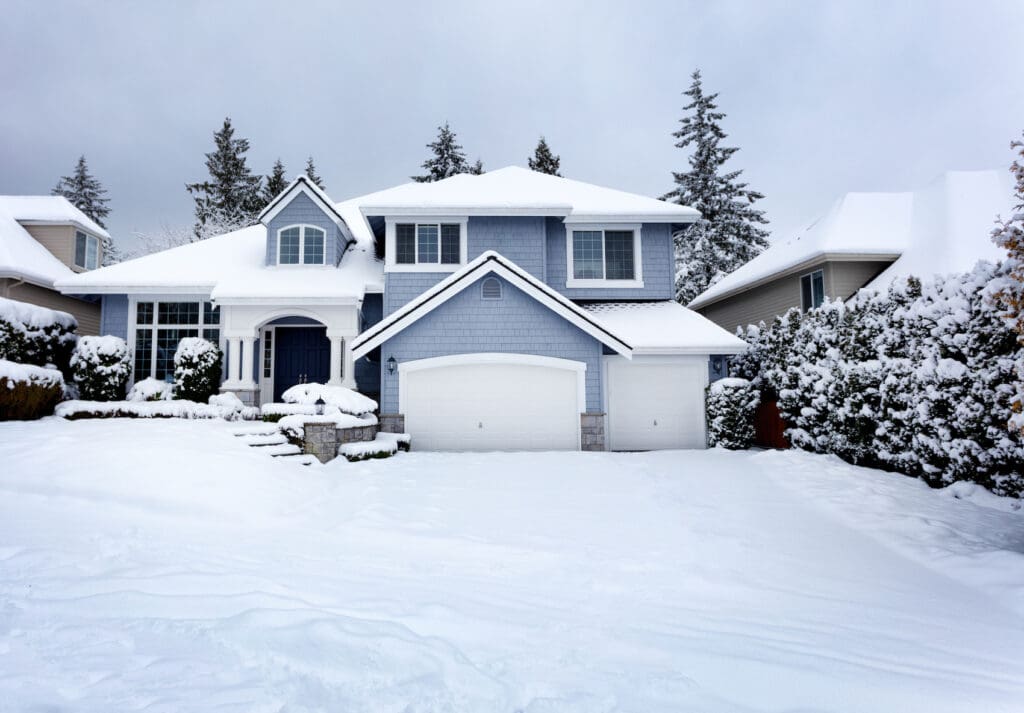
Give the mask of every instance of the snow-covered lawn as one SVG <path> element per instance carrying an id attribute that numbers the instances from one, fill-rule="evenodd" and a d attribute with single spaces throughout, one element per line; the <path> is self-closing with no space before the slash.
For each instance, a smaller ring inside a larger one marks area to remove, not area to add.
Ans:
<path id="1" fill-rule="evenodd" d="M 51 418 L 41 422 L 0 424 L 0 710 L 95 711 L 580 711 L 867 711 L 1021 711 L 1024 694 L 1024 514 L 983 493 L 933 491 L 913 480 L 798 453 L 667 452 L 644 454 L 401 454 L 389 460 L 305 467 L 249 449 L 221 422 L 109 420 L 68 422 Z"/>

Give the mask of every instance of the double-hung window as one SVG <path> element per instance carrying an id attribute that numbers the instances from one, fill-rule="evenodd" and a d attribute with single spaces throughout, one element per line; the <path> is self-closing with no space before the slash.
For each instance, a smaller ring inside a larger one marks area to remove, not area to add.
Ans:
<path id="1" fill-rule="evenodd" d="M 463 263 L 463 224 L 446 222 L 404 222 L 394 224 L 394 254 L 393 266 L 421 266 L 417 269 L 429 270 L 431 266 L 437 266 L 438 271 L 445 271 Z"/>
<path id="2" fill-rule="evenodd" d="M 134 380 L 139 381 L 148 377 L 166 380 L 173 377 L 175 352 L 181 339 L 200 336 L 214 344 L 220 344 L 220 309 L 209 302 L 188 301 L 182 302 L 140 302 L 135 303 L 134 354 Z"/>
<path id="3" fill-rule="evenodd" d="M 569 226 L 568 231 L 568 274 L 567 287 L 601 286 L 606 287 L 642 287 L 640 264 L 640 231 L 638 226 Z"/>
<path id="4" fill-rule="evenodd" d="M 278 263 L 282 265 L 309 264 L 322 265 L 325 261 L 326 233 L 323 229 L 307 225 L 297 225 L 283 228 L 278 231 Z"/>
<path id="5" fill-rule="evenodd" d="M 801 302 L 803 311 L 819 307 L 824 301 L 824 291 L 823 270 L 818 270 L 801 277 Z"/>
<path id="6" fill-rule="evenodd" d="M 75 238 L 75 265 L 82 268 L 90 270 L 98 268 L 99 258 L 99 239 L 94 236 L 85 233 L 81 231 L 76 231 Z"/>

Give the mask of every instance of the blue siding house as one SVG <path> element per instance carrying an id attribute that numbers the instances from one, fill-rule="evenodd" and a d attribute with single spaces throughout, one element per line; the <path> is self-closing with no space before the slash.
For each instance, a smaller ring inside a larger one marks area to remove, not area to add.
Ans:
<path id="1" fill-rule="evenodd" d="M 638 450 L 705 446 L 704 395 L 710 372 L 745 344 L 707 320 L 672 301 L 674 285 L 673 233 L 699 217 L 692 208 L 513 167 L 478 175 L 460 175 L 434 183 L 412 183 L 337 203 L 301 176 L 265 209 L 258 225 L 71 278 L 58 285 L 67 294 L 101 295 L 103 332 L 124 337 L 134 349 L 135 379 L 166 376 L 178 339 L 199 335 L 218 342 L 226 354 L 224 389 L 255 405 L 273 400 L 294 383 L 319 382 L 356 389 L 378 400 L 382 422 L 411 433 L 417 448 L 447 450 L 532 449 Z"/>

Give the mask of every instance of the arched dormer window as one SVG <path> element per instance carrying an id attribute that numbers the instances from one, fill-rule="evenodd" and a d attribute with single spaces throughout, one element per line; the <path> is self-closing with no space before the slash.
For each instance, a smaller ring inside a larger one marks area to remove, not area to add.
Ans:
<path id="1" fill-rule="evenodd" d="M 502 298 L 502 284 L 496 277 L 489 277 L 482 281 L 481 290 L 481 298 L 487 300 L 498 300 Z"/>
<path id="2" fill-rule="evenodd" d="M 294 225 L 283 228 L 278 231 L 278 264 L 285 265 L 303 264 L 322 265 L 325 261 L 326 233 L 323 229 L 309 225 Z"/>

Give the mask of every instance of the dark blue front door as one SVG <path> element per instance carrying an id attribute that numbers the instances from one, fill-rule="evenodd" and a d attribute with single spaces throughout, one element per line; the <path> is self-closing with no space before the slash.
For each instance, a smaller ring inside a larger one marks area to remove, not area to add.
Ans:
<path id="1" fill-rule="evenodd" d="M 278 327 L 275 331 L 274 402 L 280 402 L 284 391 L 297 384 L 314 382 L 325 383 L 329 379 L 330 367 L 330 342 L 326 335 L 326 327 Z"/>

